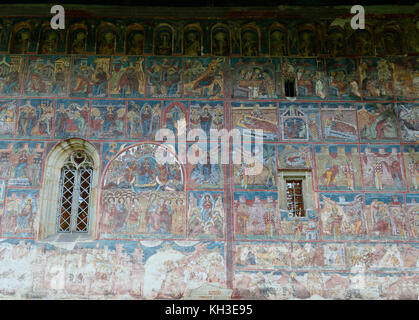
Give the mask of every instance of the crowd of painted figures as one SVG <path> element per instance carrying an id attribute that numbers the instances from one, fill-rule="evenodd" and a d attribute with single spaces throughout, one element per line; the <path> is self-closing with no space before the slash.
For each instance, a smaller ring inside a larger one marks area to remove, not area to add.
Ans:
<path id="1" fill-rule="evenodd" d="M 269 299 L 306 298 L 310 297 L 384 299 L 403 298 L 418 299 L 419 227 L 419 62 L 418 21 L 413 19 L 377 21 L 369 19 L 365 30 L 354 31 L 348 27 L 321 21 L 310 23 L 291 22 L 283 24 L 268 19 L 254 22 L 200 20 L 198 24 L 180 21 L 124 22 L 120 20 L 68 19 L 66 30 L 51 30 L 45 19 L 0 19 L 0 206 L 1 217 L 0 273 L 10 275 L 0 278 L 0 297 L 86 297 L 185 298 L 201 292 L 229 292 L 227 297 Z M 48 155 L 63 139 L 84 138 L 96 148 L 100 161 L 95 240 L 79 243 L 73 249 L 62 249 L 37 242 L 34 226 L 39 219 L 43 181 L 49 169 L 44 165 Z M 253 129 L 263 129 L 263 143 L 253 143 L 246 147 L 236 142 L 228 146 L 231 156 L 253 154 L 262 168 L 260 175 L 247 174 L 252 164 L 183 163 L 179 155 L 183 148 L 188 157 L 218 147 L 191 137 L 183 144 L 178 140 L 158 140 L 155 134 L 162 128 L 170 129 L 175 135 L 189 129 L 201 129 L 209 138 L 211 129 L 237 129 L 245 137 Z M 305 215 L 297 218 L 288 212 L 278 171 L 294 173 L 304 172 L 311 186 L 306 192 Z M 161 164 L 156 158 L 161 151 L 173 159 L 171 163 Z"/>

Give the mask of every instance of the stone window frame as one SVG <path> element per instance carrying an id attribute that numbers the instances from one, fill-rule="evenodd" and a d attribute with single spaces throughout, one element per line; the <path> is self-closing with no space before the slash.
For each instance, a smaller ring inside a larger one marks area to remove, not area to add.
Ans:
<path id="1" fill-rule="evenodd" d="M 313 170 L 311 169 L 278 169 L 278 211 L 288 211 L 287 200 L 287 180 L 302 180 L 302 191 L 304 207 L 304 217 L 301 218 L 307 217 L 307 211 L 316 207 L 314 200 Z"/>
<path id="2" fill-rule="evenodd" d="M 61 179 L 61 170 L 70 155 L 74 152 L 79 150 L 83 151 L 89 156 L 92 161 L 92 174 L 90 194 L 89 213 L 89 225 L 87 234 L 82 234 L 72 233 L 65 235 L 70 241 L 81 236 L 90 239 L 94 239 L 98 205 L 99 189 L 99 174 L 100 160 L 99 153 L 95 147 L 88 141 L 78 138 L 73 138 L 63 141 L 56 145 L 49 153 L 46 158 L 43 176 L 43 183 L 41 188 L 39 213 L 34 221 L 35 239 L 39 240 L 43 240 L 52 236 L 59 236 L 64 234 L 57 232 L 57 217 L 60 203 L 61 191 L 60 185 Z"/>

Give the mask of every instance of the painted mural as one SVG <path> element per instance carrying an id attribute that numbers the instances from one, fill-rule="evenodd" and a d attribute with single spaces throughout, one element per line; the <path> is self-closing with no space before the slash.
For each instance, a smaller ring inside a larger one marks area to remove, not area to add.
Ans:
<path id="1" fill-rule="evenodd" d="M 321 115 L 323 128 L 323 134 L 325 141 L 357 141 L 358 139 L 356 111 L 356 107 L 354 105 L 346 104 L 322 104 L 322 111 Z"/>
<path id="2" fill-rule="evenodd" d="M 68 94 L 69 73 L 70 67 L 70 57 L 50 56 L 31 56 L 28 60 L 28 65 L 25 79 L 24 92 L 25 96 L 67 96 Z"/>
<path id="3" fill-rule="evenodd" d="M 300 103 L 296 104 L 292 103 L 281 103 L 279 109 L 280 116 L 281 136 L 281 141 L 319 141 L 321 138 L 321 129 L 319 111 L 319 105 L 314 103 Z"/>
<path id="4" fill-rule="evenodd" d="M 209 59 L 201 58 L 185 58 L 184 75 L 184 98 L 196 98 L 219 99 L 224 98 L 225 92 L 225 62 L 223 58 Z"/>
<path id="5" fill-rule="evenodd" d="M 18 102 L 15 100 L 3 99 L 5 100 L 0 100 L 0 137 L 6 138 L 10 138 L 14 136 L 14 133 L 17 115 L 17 108 Z"/>
<path id="6" fill-rule="evenodd" d="M 144 96 L 145 90 L 145 74 L 144 57 L 115 57 L 112 61 L 112 74 L 110 80 L 110 97 L 124 97 L 131 98 Z"/>
<path id="7" fill-rule="evenodd" d="M 383 142 L 386 141 L 393 141 L 398 140 L 398 136 L 396 118 L 395 110 L 393 104 L 382 104 L 379 103 L 375 104 L 358 105 L 358 123 L 361 140 L 366 142 L 371 141 Z"/>
<path id="8" fill-rule="evenodd" d="M 238 58 L 231 58 L 232 76 L 232 98 L 237 99 L 273 99 L 282 97 L 281 90 L 280 65 L 279 59 L 260 59 Z"/>
<path id="9" fill-rule="evenodd" d="M 92 139 L 107 139 L 111 138 L 116 139 L 123 139 L 125 130 L 125 120 L 126 106 L 124 101 L 114 100 L 93 100 L 91 109 L 90 132 L 89 137 Z"/>
<path id="10" fill-rule="evenodd" d="M 322 223 L 322 238 L 332 240 L 360 240 L 368 238 L 367 227 L 367 218 L 366 218 L 363 206 L 363 198 L 362 194 L 347 193 L 343 194 L 328 194 L 322 193 L 320 197 L 321 208 L 320 211 L 320 215 Z"/>
<path id="11" fill-rule="evenodd" d="M 172 19 L 101 19 L 94 14 L 88 19 L 69 17 L 65 33 L 49 29 L 45 24 L 17 17 L 0 20 L 0 134 L 0 215 L 0 298 L 47 299 L 51 298 L 148 299 L 212 299 L 216 298 L 287 299 L 418 299 L 419 216 L 418 109 L 418 27 L 414 16 L 369 19 L 366 29 L 354 31 L 329 16 L 316 24 L 296 17 L 279 22 L 268 19 Z M 92 240 L 69 242 L 38 241 L 43 189 L 50 169 L 45 165 L 49 155 L 62 140 L 78 137 L 93 143 L 97 151 L 98 195 Z M 248 143 L 217 146 L 188 135 L 184 147 L 188 156 L 203 160 L 184 164 L 179 153 L 183 146 L 176 134 L 198 128 L 210 138 L 211 129 L 237 130 Z M 295 217 L 287 208 L 280 174 L 302 175 L 311 182 L 304 185 L 305 215 Z M 205 151 L 215 154 L 225 147 L 230 158 L 261 155 L 254 163 L 212 164 Z M 155 134 L 162 128 L 173 130 L 175 140 L 164 143 Z M 260 175 L 249 175 L 247 170 L 260 166 Z M 250 129 L 264 129 L 260 137 Z M 255 138 L 263 138 L 263 143 L 252 143 Z"/>
<path id="12" fill-rule="evenodd" d="M 9 96 L 15 96 L 20 95 L 24 76 L 25 61 L 24 57 L 20 56 L 11 56 L 3 55 L 0 62 L 0 91 L 2 95 Z"/>
<path id="13" fill-rule="evenodd" d="M 419 106 L 416 104 L 409 104 L 399 103 L 398 106 L 398 112 L 400 127 L 401 135 L 401 139 L 406 142 L 417 142 L 419 138 Z"/>
<path id="14" fill-rule="evenodd" d="M 256 130 L 260 129 L 264 131 L 262 137 L 264 141 L 278 141 L 278 131 L 277 108 L 275 103 L 247 103 L 231 102 L 233 128 L 234 128 L 240 131 L 241 135 L 250 135 L 251 138 L 255 133 L 250 130 Z"/>
<path id="15" fill-rule="evenodd" d="M 398 146 L 375 146 L 369 145 L 367 146 L 361 146 L 361 159 L 364 175 L 364 181 L 366 190 L 404 190 L 405 188 L 404 175 L 401 162 L 400 147 Z"/>
<path id="16" fill-rule="evenodd" d="M 182 94 L 182 60 L 178 58 L 160 58 L 154 57 L 147 60 L 148 66 L 146 74 L 146 83 L 147 97 L 154 98 L 179 98 Z"/>
<path id="17" fill-rule="evenodd" d="M 347 191 L 362 190 L 361 174 L 361 167 L 357 145 L 348 145 L 346 144 L 333 146 L 329 145 L 318 145 L 315 147 L 316 155 L 317 173 L 319 190 L 345 190 Z"/>
<path id="18" fill-rule="evenodd" d="M 165 234 L 169 237 L 185 237 L 185 220 L 186 214 L 185 210 L 184 175 L 183 169 L 170 149 L 156 144 L 140 144 L 125 149 L 115 158 L 108 165 L 104 179 L 102 198 L 101 202 L 104 209 L 100 222 L 101 238 L 137 238 L 158 237 Z M 161 165 L 156 159 L 167 157 L 167 163 Z"/>
<path id="19" fill-rule="evenodd" d="M 243 190 L 252 190 L 277 189 L 276 166 L 276 151 L 274 145 L 268 144 L 245 144 L 241 145 L 235 144 L 232 151 L 233 157 L 237 157 L 238 159 L 243 158 L 242 164 L 233 164 L 233 184 L 234 189 Z M 254 174 L 251 172 L 257 172 L 260 174 Z"/>
<path id="20" fill-rule="evenodd" d="M 224 239 L 224 199 L 223 192 L 211 191 L 203 191 L 201 192 L 189 192 L 188 213 L 188 237 L 194 239 Z"/>
<path id="21" fill-rule="evenodd" d="M 110 70 L 110 58 L 108 57 L 96 56 L 98 57 L 91 56 L 86 57 L 78 57 L 73 59 L 71 79 L 70 96 L 75 97 L 107 97 L 108 95 L 109 78 Z"/>

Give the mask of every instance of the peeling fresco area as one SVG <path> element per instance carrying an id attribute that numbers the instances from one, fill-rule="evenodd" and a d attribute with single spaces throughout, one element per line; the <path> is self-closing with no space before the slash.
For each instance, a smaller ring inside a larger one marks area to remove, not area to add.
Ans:
<path id="1" fill-rule="evenodd" d="M 251 24 L 239 17 L 226 21 L 198 20 L 115 21 L 92 18 L 89 23 L 69 17 L 68 32 L 62 36 L 23 18 L 0 19 L 0 261 L 0 299 L 98 298 L 109 299 L 419 299 L 419 201 L 418 30 L 413 15 L 397 30 L 388 21 L 373 20 L 374 26 L 354 32 L 325 20 L 318 22 L 258 20 Z M 45 165 L 48 156 L 63 140 L 77 137 L 93 143 L 98 153 L 98 194 L 93 238 L 81 241 L 39 241 L 37 229 L 45 181 L 51 169 Z M 261 175 L 246 175 L 247 164 L 184 163 L 182 158 L 208 150 L 219 152 L 224 146 L 231 157 L 247 153 L 260 154 Z M 287 210 L 284 176 L 305 174 L 306 216 L 296 218 Z M 235 129 L 248 140 L 246 147 L 235 141 L 218 147 L 189 134 L 183 141 L 176 135 L 195 128 L 210 137 L 210 130 Z M 164 141 L 155 137 L 159 129 L 170 129 L 175 135 Z M 174 162 L 162 165 L 155 161 L 161 150 Z M 263 129 L 262 137 L 249 133 L 249 129 Z M 254 138 L 263 138 L 263 143 L 253 142 Z"/>

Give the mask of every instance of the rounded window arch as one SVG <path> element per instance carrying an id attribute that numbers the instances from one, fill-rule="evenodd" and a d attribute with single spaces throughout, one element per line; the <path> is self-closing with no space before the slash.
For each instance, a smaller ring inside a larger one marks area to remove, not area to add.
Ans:
<path id="1" fill-rule="evenodd" d="M 85 140 L 77 138 L 73 138 L 64 141 L 55 146 L 49 153 L 46 160 L 43 181 L 40 198 L 40 214 L 35 222 L 35 229 L 37 232 L 37 239 L 41 240 L 53 235 L 63 232 L 68 233 L 76 233 L 81 232 L 93 238 L 95 225 L 98 191 L 98 172 L 100 160 L 99 155 L 95 147 L 90 143 Z"/>

